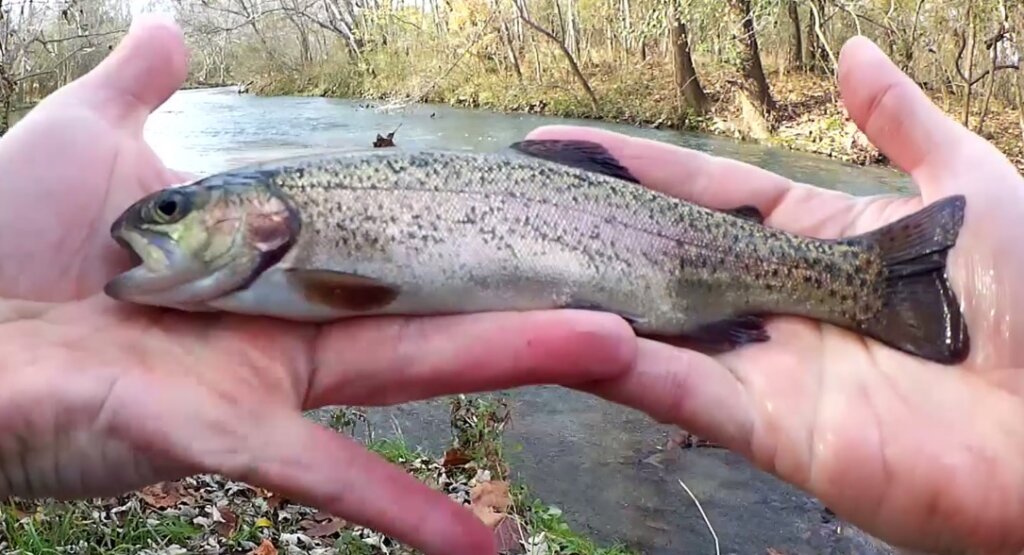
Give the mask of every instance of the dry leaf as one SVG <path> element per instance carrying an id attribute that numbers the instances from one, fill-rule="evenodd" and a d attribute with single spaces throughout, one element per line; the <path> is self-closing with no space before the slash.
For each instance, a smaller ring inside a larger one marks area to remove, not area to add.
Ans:
<path id="1" fill-rule="evenodd" d="M 514 553 L 523 551 L 523 543 L 525 540 L 522 529 L 513 518 L 505 518 L 495 527 L 494 532 L 498 552 L 504 554 Z"/>
<path id="2" fill-rule="evenodd" d="M 331 519 L 312 527 L 307 530 L 306 534 L 311 537 L 322 537 L 331 535 L 341 530 L 345 526 L 346 522 L 344 519 L 333 517 Z"/>
<path id="3" fill-rule="evenodd" d="M 504 514 L 511 502 L 509 495 L 509 483 L 504 481 L 484 481 L 473 487 L 470 493 L 471 508 L 475 515 L 489 526 L 494 527 L 499 524 L 506 515 Z"/>
<path id="4" fill-rule="evenodd" d="M 185 496 L 183 488 L 179 482 L 162 482 L 157 484 L 144 487 L 139 493 L 144 502 L 155 508 L 168 508 L 177 505 Z"/>
<path id="5" fill-rule="evenodd" d="M 271 521 L 265 517 L 261 517 L 255 521 L 254 526 L 258 528 L 268 528 L 273 526 Z"/>
<path id="6" fill-rule="evenodd" d="M 6 509 L 0 507 L 0 517 L 6 513 L 8 514 L 16 520 L 20 520 L 30 515 L 17 507 L 10 507 Z"/>
<path id="7" fill-rule="evenodd" d="M 276 509 L 282 504 L 284 500 L 280 497 L 276 495 L 271 494 L 265 498 L 268 506 L 271 509 Z"/>
<path id="8" fill-rule="evenodd" d="M 278 553 L 277 549 L 274 546 L 268 539 L 263 539 L 260 545 L 249 553 L 249 555 L 277 555 Z"/>
<path id="9" fill-rule="evenodd" d="M 234 534 L 238 526 L 238 517 L 234 512 L 227 508 L 219 509 L 223 522 L 218 522 L 215 524 L 215 528 L 218 533 L 224 537 L 229 538 Z"/>
<path id="10" fill-rule="evenodd" d="M 457 466 L 461 466 L 466 464 L 473 459 L 467 455 L 462 451 L 456 448 L 446 450 L 442 464 L 445 468 Z"/>

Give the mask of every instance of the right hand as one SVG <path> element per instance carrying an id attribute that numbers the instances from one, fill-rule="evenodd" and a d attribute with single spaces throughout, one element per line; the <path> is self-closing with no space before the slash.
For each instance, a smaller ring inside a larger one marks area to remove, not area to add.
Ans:
<path id="1" fill-rule="evenodd" d="M 247 482 L 387 534 L 430 555 L 494 553 L 494 534 L 471 512 L 350 439 L 303 417 L 303 411 L 329 405 L 384 405 L 439 396 L 544 383 L 568 384 L 612 376 L 628 368 L 636 346 L 628 326 L 615 316 L 575 311 L 465 315 L 433 318 L 364 318 L 320 326 L 225 314 L 187 314 L 114 302 L 100 292 L 104 283 L 129 265 L 128 255 L 111 240 L 108 228 L 117 215 L 140 196 L 184 179 L 167 167 L 143 141 L 145 118 L 181 85 L 186 73 L 184 37 L 175 25 L 137 17 L 127 38 L 93 71 L 49 96 L 0 140 L 0 500 L 8 496 L 76 498 L 122 494 L 147 484 L 203 472 Z"/>
<path id="2" fill-rule="evenodd" d="M 797 183 L 754 167 L 671 146 L 588 128 L 545 127 L 532 132 L 530 138 L 596 140 L 604 145 L 647 186 L 716 209 L 754 204 L 767 216 L 766 225 L 820 238 L 836 238 L 875 229 L 940 198 L 957 193 L 967 196 L 965 223 L 949 258 L 951 283 L 964 308 L 973 348 L 967 363 L 954 367 L 932 364 L 835 327 L 797 318 L 773 318 L 767 327 L 772 339 L 714 357 L 642 340 L 635 369 L 626 376 L 590 384 L 583 390 L 643 410 L 660 421 L 674 423 L 750 458 L 757 465 L 817 496 L 841 517 L 894 544 L 937 551 L 962 549 L 992 553 L 1024 553 L 1024 246 L 1018 232 L 1024 219 L 1024 179 L 996 148 L 947 117 L 867 39 L 857 37 L 845 45 L 840 62 L 840 87 L 850 115 L 873 143 L 916 182 L 920 196 L 858 198 Z"/>

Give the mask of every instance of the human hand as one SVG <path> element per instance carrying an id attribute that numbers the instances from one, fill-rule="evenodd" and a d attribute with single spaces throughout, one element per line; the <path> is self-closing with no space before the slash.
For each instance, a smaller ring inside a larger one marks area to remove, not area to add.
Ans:
<path id="1" fill-rule="evenodd" d="M 948 118 L 866 38 L 853 38 L 844 48 L 840 62 L 840 88 L 851 117 L 876 146 L 915 180 L 921 195 L 908 198 L 886 195 L 864 199 L 800 184 L 751 166 L 679 148 L 592 129 L 547 126 L 534 131 L 528 138 L 596 140 L 606 146 L 646 186 L 716 209 L 753 204 L 767 216 L 766 225 L 820 238 L 837 238 L 875 229 L 947 195 L 962 194 L 967 197 L 965 223 L 949 258 L 951 283 L 963 305 L 973 347 L 968 361 L 955 367 L 929 363 L 838 328 L 798 318 L 774 318 L 767 327 L 772 339 L 712 357 L 650 341 L 641 341 L 635 369 L 626 375 L 579 388 L 644 411 L 661 421 L 674 423 L 750 458 L 756 465 L 814 494 L 843 518 L 892 543 L 923 549 L 968 549 L 991 553 L 1024 553 L 1024 339 L 1024 249 L 1013 231 L 1024 218 L 1024 179 L 995 147 Z"/>
<path id="2" fill-rule="evenodd" d="M 74 497 L 117 494 L 151 483 L 201 472 L 217 473 L 256 485 L 388 534 L 429 554 L 493 553 L 493 534 L 471 513 L 350 440 L 302 417 L 301 410 L 336 404 L 373 405 L 537 383 L 571 384 L 613 375 L 628 368 L 635 346 L 631 330 L 616 317 L 585 312 L 544 312 L 421 319 L 377 318 L 321 327 L 226 315 L 178 313 L 117 304 L 100 293 L 105 282 L 129 266 L 128 255 L 110 240 L 109 225 L 122 210 L 143 195 L 186 178 L 164 166 L 141 138 L 145 117 L 179 87 L 187 71 L 183 40 L 176 26 L 148 19 L 139 20 L 123 43 L 95 70 L 47 98 L 0 140 L 0 424 L 0 495 Z"/>

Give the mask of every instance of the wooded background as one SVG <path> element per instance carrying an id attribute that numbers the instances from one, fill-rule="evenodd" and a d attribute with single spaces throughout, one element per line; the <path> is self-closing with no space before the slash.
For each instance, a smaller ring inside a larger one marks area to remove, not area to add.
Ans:
<path id="1" fill-rule="evenodd" d="M 433 101 L 472 106 L 623 120 L 723 131 L 722 119 L 741 122 L 724 131 L 757 138 L 777 136 L 789 123 L 813 115 L 817 130 L 802 132 L 806 143 L 845 125 L 838 111 L 835 74 L 839 49 L 849 37 L 860 33 L 874 40 L 945 109 L 974 130 L 999 139 L 1006 150 L 1019 149 L 1024 128 L 1018 36 L 1024 25 L 1024 5 L 1006 0 L 726 0 L 317 0 L 180 0 L 134 6 L 174 10 L 191 49 L 191 85 L 241 84 L 253 91 L 387 99 L 392 102 Z M 129 0 L 0 0 L 0 131 L 5 130 L 12 111 L 24 107 L 93 67 L 123 35 L 132 19 Z"/>

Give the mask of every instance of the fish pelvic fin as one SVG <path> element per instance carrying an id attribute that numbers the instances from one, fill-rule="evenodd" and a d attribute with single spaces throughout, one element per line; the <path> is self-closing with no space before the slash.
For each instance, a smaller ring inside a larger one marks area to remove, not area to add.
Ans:
<path id="1" fill-rule="evenodd" d="M 861 333 L 911 354 L 944 364 L 956 364 L 966 360 L 970 350 L 969 333 L 956 295 L 949 283 L 946 271 L 948 251 L 955 245 L 963 222 L 966 200 L 962 194 L 941 199 L 912 214 L 876 230 L 839 241 L 879 251 L 885 268 L 882 308 L 872 319 L 859 323 L 857 327 Z"/>
<path id="2" fill-rule="evenodd" d="M 732 209 L 722 210 L 723 213 L 759 224 L 764 224 L 765 217 L 759 209 L 751 205 L 742 205 Z"/>

